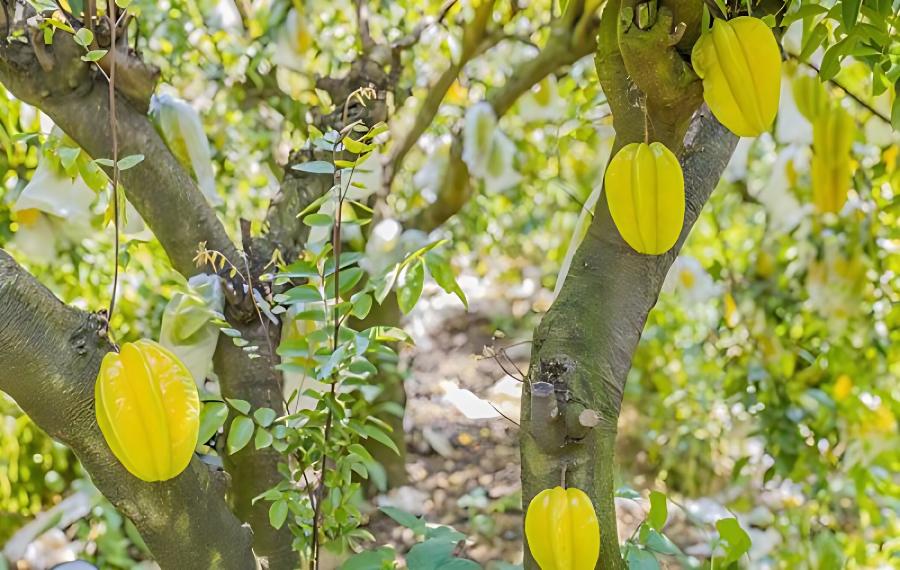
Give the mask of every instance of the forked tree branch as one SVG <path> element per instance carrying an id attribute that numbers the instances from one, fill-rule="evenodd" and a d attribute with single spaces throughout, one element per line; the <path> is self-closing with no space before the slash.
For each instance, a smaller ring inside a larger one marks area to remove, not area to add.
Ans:
<path id="1" fill-rule="evenodd" d="M 145 158 L 143 162 L 121 174 L 121 180 L 127 196 L 161 243 L 176 270 L 188 277 L 198 272 L 193 260 L 200 242 L 233 258 L 236 250 L 220 222 L 191 177 L 170 151 L 147 117 L 135 109 L 124 96 L 119 95 L 117 119 L 121 133 L 120 157 L 141 153 Z M 0 80 L 15 97 L 40 109 L 94 159 L 112 157 L 112 142 L 107 129 L 97 127 L 109 124 L 109 103 L 102 77 L 80 58 L 84 50 L 74 42 L 70 35 L 58 33 L 52 46 L 16 42 L 0 46 Z M 50 69 L 40 63 L 38 53 L 43 50 L 42 60 L 53 62 Z"/>
<path id="2" fill-rule="evenodd" d="M 134 108 L 127 98 L 121 95 L 117 99 L 117 123 L 121 134 L 119 155 L 143 154 L 145 160 L 120 174 L 126 195 L 157 237 L 177 271 L 187 276 L 203 271 L 212 272 L 213 268 L 196 266 L 193 260 L 200 243 L 223 254 L 234 264 L 243 269 L 243 259 L 211 207 L 189 174 L 173 155 L 146 116 Z M 80 58 L 83 51 L 68 34 L 57 33 L 51 46 L 33 43 L 0 44 L 0 80 L 17 98 L 42 110 L 93 158 L 111 157 L 111 138 L 104 125 L 109 124 L 109 103 L 102 77 Z M 226 396 L 247 400 L 255 407 L 270 407 L 278 411 L 282 410 L 281 384 L 274 368 L 278 358 L 267 349 L 278 341 L 278 328 L 245 318 L 247 304 L 253 305 L 252 296 L 242 283 L 233 283 L 238 298 L 225 309 L 229 322 L 250 342 L 266 348 L 260 359 L 252 360 L 225 337 L 220 342 L 214 364 Z M 276 569 L 295 567 L 296 555 L 291 549 L 292 536 L 286 527 L 279 530 L 272 528 L 266 515 L 268 506 L 262 501 L 251 507 L 252 498 L 281 480 L 277 469 L 278 453 L 271 449 L 260 450 L 248 449 L 225 460 L 231 474 L 235 510 L 241 518 L 254 526 L 254 546 L 258 554 L 269 558 L 269 568 Z M 108 478 L 109 483 L 104 490 L 114 489 L 114 475 L 121 476 L 122 468 L 87 462 L 86 467 L 95 478 Z M 155 513 L 171 505 L 178 497 L 173 495 L 169 501 L 159 501 Z M 91 400 L 80 401 L 87 411 L 93 408 Z M 202 501 L 194 495 L 185 495 L 183 501 Z M 42 426 L 42 414 L 38 412 L 33 419 Z M 212 567 L 216 565 L 199 564 L 179 567 Z M 153 554 L 164 560 L 166 555 L 153 549 Z M 164 541 L 156 541 L 154 547 L 165 548 Z M 173 519 L 184 507 L 172 510 Z M 136 511 L 125 509 L 124 513 L 130 516 Z M 14 337 L 16 330 L 11 328 L 8 333 Z"/>
<path id="3" fill-rule="evenodd" d="M 52 437 L 64 443 L 73 450 L 101 492 L 134 523 L 159 564 L 163 569 L 212 568 L 243 570 L 257 567 L 251 547 L 251 533 L 229 510 L 205 464 L 195 458 L 183 473 L 170 481 L 148 484 L 129 474 L 112 454 L 99 429 L 94 414 L 94 385 L 102 357 L 112 348 L 101 332 L 104 323 L 96 316 L 65 305 L 21 267 L 4 251 L 0 250 L 0 368 L 0 389 L 10 395 L 33 420 Z"/>
<path id="4" fill-rule="evenodd" d="M 649 313 L 657 301 L 665 276 L 719 179 L 738 139 L 720 124 L 701 103 L 692 72 L 684 67 L 679 42 L 664 40 L 674 30 L 674 16 L 681 4 L 677 0 L 664 5 L 657 20 L 636 22 L 634 0 L 610 0 L 602 16 L 596 62 L 599 78 L 612 111 L 616 135 L 612 153 L 629 143 L 645 141 L 650 123 L 652 140 L 660 140 L 679 155 L 684 174 L 686 201 L 684 225 L 675 247 L 661 256 L 639 254 L 625 244 L 612 220 L 605 197 L 598 201 L 590 229 L 577 251 L 559 296 L 535 332 L 531 365 L 533 383 L 553 381 L 557 393 L 563 393 L 562 406 L 575 402 L 597 413 L 598 424 L 584 433 L 566 431 L 564 443 L 549 451 L 542 443 L 542 434 L 549 426 L 531 423 L 534 395 L 523 397 L 521 443 L 524 504 L 528 504 L 539 491 L 557 484 L 563 472 L 568 484 L 586 491 L 593 501 L 601 527 L 601 555 L 597 566 L 602 570 L 622 570 L 626 566 L 620 555 L 614 502 L 615 476 L 614 449 L 619 411 L 632 358 Z M 531 553 L 526 549 L 526 568 L 537 568 Z"/>
<path id="5" fill-rule="evenodd" d="M 594 52 L 597 45 L 596 38 L 598 27 L 596 12 L 599 4 L 574 1 L 569 4 L 565 13 L 551 24 L 552 28 L 548 41 L 535 58 L 524 62 L 512 74 L 508 81 L 488 94 L 487 99 L 498 119 L 510 110 L 518 99 L 547 76 Z M 445 177 L 438 191 L 435 201 L 413 214 L 406 222 L 406 226 L 427 231 L 435 229 L 457 213 L 466 204 L 473 194 L 473 186 L 462 158 L 462 148 L 461 133 L 458 127 L 451 145 L 450 155 Z M 423 112 L 417 119 L 412 130 L 402 141 L 401 149 L 406 151 L 395 156 L 387 169 L 395 175 L 404 158 L 432 122 L 447 90 L 438 98 L 428 99 L 431 107 L 423 106 Z M 450 78 L 442 76 L 445 82 Z"/>

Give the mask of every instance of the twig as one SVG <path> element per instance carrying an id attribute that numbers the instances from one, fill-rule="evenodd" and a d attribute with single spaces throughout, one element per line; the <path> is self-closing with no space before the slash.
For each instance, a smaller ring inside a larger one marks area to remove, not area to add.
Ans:
<path id="1" fill-rule="evenodd" d="M 438 14 L 435 18 L 422 20 L 410 33 L 396 41 L 392 45 L 392 50 L 401 50 L 406 49 L 416 44 L 426 30 L 435 25 L 442 23 L 451 8 L 456 4 L 458 0 L 447 0 L 441 8 Z"/>
<path id="2" fill-rule="evenodd" d="M 869 103 L 853 92 L 847 87 L 834 78 L 826 80 L 831 84 L 841 89 L 847 95 L 872 114 L 886 123 L 890 125 L 891 121 L 889 117 L 880 111 L 876 109 Z M 800 58 L 798 54 L 785 50 L 787 56 L 807 66 L 818 74 L 821 70 L 815 64 Z"/>
<path id="3" fill-rule="evenodd" d="M 342 320 L 340 316 L 340 275 L 342 207 L 356 168 L 355 164 L 350 170 L 347 185 L 347 190 L 342 192 L 341 170 L 335 170 L 334 182 L 338 193 L 332 235 L 332 248 L 334 252 L 334 305 L 332 310 L 333 330 L 332 350 L 336 351 L 338 347 Z M 321 465 L 321 476 L 316 492 L 316 499 L 314 507 L 312 554 L 315 569 L 319 570 L 320 559 L 319 552 L 319 524 L 321 516 L 321 504 L 323 500 L 325 488 L 325 471 L 327 467 L 328 453 L 328 444 L 333 422 L 333 407 L 329 406 L 326 418 L 323 437 L 323 449 Z M 348 116 L 350 100 L 354 97 L 361 97 L 370 94 L 371 88 L 363 87 L 349 94 L 344 104 L 341 122 L 346 123 Z M 336 369 L 330 389 L 331 399 L 335 399 L 337 382 Z M 332 148 L 332 164 L 337 161 L 336 151 L 338 140 Z M 352 130 L 345 126 L 346 131 Z"/>
<path id="4" fill-rule="evenodd" d="M 110 128 L 112 139 L 112 158 L 113 162 L 112 189 L 114 228 L 114 270 L 112 287 L 107 318 L 111 322 L 115 305 L 118 281 L 119 225 L 118 176 L 119 178 L 118 155 L 115 78 L 116 72 L 116 21 L 115 16 L 116 5 L 114 0 L 108 0 L 107 16 L 110 26 L 111 41 L 109 50 L 110 62 L 110 68 L 108 85 L 109 89 Z"/>
<path id="5" fill-rule="evenodd" d="M 507 352 L 505 347 L 500 349 L 499 348 L 499 353 L 503 355 L 507 360 L 517 371 L 523 380 L 526 376 L 526 375 L 516 364 L 510 357 Z"/>
<path id="6" fill-rule="evenodd" d="M 368 53 L 375 47 L 375 43 L 371 35 L 369 24 L 369 14 L 366 0 L 356 0 L 356 13 L 360 39 L 364 53 Z"/>
<path id="7" fill-rule="evenodd" d="M 493 409 L 504 418 L 510 422 L 520 428 L 520 424 L 516 422 L 507 416 L 501 411 L 497 407 L 497 406 L 488 400 L 486 400 Z"/>

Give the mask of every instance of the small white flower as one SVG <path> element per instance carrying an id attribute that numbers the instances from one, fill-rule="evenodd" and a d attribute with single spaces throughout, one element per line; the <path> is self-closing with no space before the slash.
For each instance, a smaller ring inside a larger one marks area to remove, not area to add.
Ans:
<path id="1" fill-rule="evenodd" d="M 669 271 L 663 286 L 664 291 L 678 294 L 687 304 L 699 304 L 719 297 L 722 293 L 722 287 L 714 281 L 710 275 L 703 267 L 697 259 L 689 256 L 679 256 L 675 261 Z"/>

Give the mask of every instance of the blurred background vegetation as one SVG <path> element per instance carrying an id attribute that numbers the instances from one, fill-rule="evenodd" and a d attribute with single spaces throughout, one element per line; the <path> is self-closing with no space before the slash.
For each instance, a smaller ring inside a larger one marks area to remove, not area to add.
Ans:
<path id="1" fill-rule="evenodd" d="M 742 143 L 673 270 L 643 336 L 625 396 L 618 453 L 623 498 L 660 489 L 684 508 L 683 530 L 668 535 L 703 561 L 710 545 L 702 530 L 721 512 L 734 511 L 753 532 L 753 568 L 900 568 L 900 383 L 900 142 L 888 119 L 893 88 L 875 97 L 869 73 L 850 61 L 825 89 L 854 117 L 852 189 L 839 215 L 814 215 L 809 167 L 812 128 L 793 103 L 792 81 L 811 70 L 789 59 L 780 114 L 774 132 Z M 315 77 L 342 73 L 354 58 L 356 38 L 350 3 L 325 0 L 256 0 L 240 34 L 241 14 L 231 0 L 135 1 L 144 56 L 162 69 L 163 91 L 187 100 L 199 112 L 211 146 L 218 191 L 225 199 L 218 211 L 235 237 L 240 216 L 260 223 L 290 150 L 302 145 L 310 111 L 335 104 L 315 87 Z M 576 223 L 604 170 L 613 133 L 590 56 L 541 83 L 500 120 L 500 129 L 514 144 L 514 156 L 499 175 L 513 181 L 502 190 L 483 182 L 471 201 L 435 235 L 450 238 L 454 261 L 472 306 L 460 330 L 473 332 L 477 323 L 497 347 L 526 339 L 548 305 Z M 30 546 L 28 567 L 43 568 L 69 556 L 87 559 L 104 568 L 134 568 L 147 554 L 133 528 L 93 491 L 75 456 L 41 432 L 7 398 L 0 396 L 0 545 L 11 539 L 26 523 L 78 492 L 88 499 L 78 518 Z M 105 306 L 111 279 L 112 235 L 104 223 L 106 200 L 100 195 L 88 207 L 89 231 L 74 236 L 62 219 L 43 212 L 44 224 L 13 210 L 20 193 L 32 177 L 52 125 L 36 111 L 2 91 L 0 95 L 0 244 L 65 301 L 91 311 Z M 466 67 L 447 95 L 436 120 L 409 157 L 388 201 L 400 219 L 434 200 L 433 180 L 446 164 L 447 142 L 469 108 L 502 82 L 545 41 L 550 1 L 502 3 L 496 17 L 506 39 Z M 121 341 L 157 336 L 166 302 L 184 285 L 150 235 L 128 232 L 117 312 L 112 325 Z M 430 85 L 459 45 L 458 29 L 448 23 L 430 28 L 407 54 L 399 84 L 408 89 L 389 125 L 402 132 Z M 517 529 L 499 535 L 485 519 L 495 515 L 461 482 L 455 523 L 478 541 L 521 544 Z M 415 25 L 409 14 L 437 14 L 440 2 L 373 2 L 372 35 L 391 38 Z M 426 326 L 413 334 L 441 352 L 452 339 Z M 414 322 L 443 322 L 433 301 L 414 312 Z M 450 409 L 446 421 L 478 426 L 506 422 L 500 418 L 473 421 Z M 790 29 L 784 38 L 789 50 L 800 51 L 798 30 Z M 505 492 L 517 517 L 517 488 Z M 467 347 L 474 354 L 482 351 L 474 337 Z M 516 446 L 512 429 L 506 445 Z M 492 382 L 505 376 L 497 367 Z M 404 358 L 416 360 L 415 347 Z"/>

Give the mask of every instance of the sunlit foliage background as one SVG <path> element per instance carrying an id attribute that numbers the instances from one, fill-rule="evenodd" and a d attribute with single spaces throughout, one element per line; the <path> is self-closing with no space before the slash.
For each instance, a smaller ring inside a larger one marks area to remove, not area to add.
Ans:
<path id="1" fill-rule="evenodd" d="M 896 417 L 900 412 L 900 172 L 898 136 L 881 116 L 890 115 L 891 89 L 876 98 L 861 66 L 850 63 L 834 79 L 866 103 L 861 105 L 830 84 L 831 97 L 842 100 L 859 127 L 852 151 L 855 169 L 850 200 L 839 216 L 818 216 L 812 211 L 809 167 L 810 126 L 793 106 L 788 82 L 774 134 L 743 141 L 675 267 L 644 334 L 627 390 L 618 454 L 623 488 L 666 490 L 675 501 L 710 497 L 738 513 L 752 514 L 754 545 L 772 544 L 759 560 L 780 568 L 890 568 L 900 561 L 900 442 Z M 344 73 L 355 57 L 356 39 L 350 3 L 325 0 L 257 0 L 244 32 L 232 1 L 137 1 L 131 7 L 140 13 L 139 47 L 162 71 L 163 91 L 185 98 L 200 112 L 212 147 L 218 190 L 227 199 L 219 211 L 229 231 L 237 236 L 239 216 L 260 223 L 290 150 L 303 145 L 309 113 L 335 104 L 314 86 L 317 77 Z M 530 278 L 539 285 L 527 310 L 488 316 L 511 337 L 526 338 L 550 299 L 572 230 L 603 170 L 613 134 L 590 57 L 543 85 L 553 93 L 527 95 L 499 124 L 515 144 L 514 170 L 520 181 L 500 192 L 484 187 L 437 235 L 451 237 L 458 268 L 496 288 L 513 287 Z M 44 261 L 28 254 L 23 225 L 10 208 L 33 173 L 51 124 L 4 92 L 0 101 L 3 185 L 0 189 L 0 243 L 62 299 L 91 311 L 105 307 L 111 283 L 111 230 L 103 225 L 106 199 L 99 195 L 91 213 L 94 232 L 71 243 L 58 223 L 34 239 L 54 242 L 56 252 Z M 449 92 L 438 117 L 408 161 L 388 202 L 401 219 L 434 198 L 426 183 L 436 150 L 461 126 L 466 109 L 503 83 L 543 42 L 551 2 L 539 1 L 520 8 L 502 2 L 498 13 L 506 39 L 466 68 Z M 86 483 L 74 455 L 50 440 L 6 399 L 0 401 L 0 543 L 9 538 L 22 524 Z M 119 307 L 112 324 L 121 340 L 157 336 L 164 303 L 183 285 L 157 244 L 130 238 L 124 251 Z M 407 93 L 389 124 L 401 133 L 429 86 L 459 45 L 458 28 L 449 23 L 431 28 L 404 58 L 400 81 Z M 135 534 L 100 498 L 77 531 L 83 556 L 111 568 L 126 568 L 145 556 Z M 373 2 L 372 35 L 393 39 L 411 30 L 419 14 L 436 14 L 441 2 Z M 284 64 L 281 42 L 291 8 L 303 14 L 291 29 L 303 55 Z M 794 61 L 788 65 L 788 78 L 810 70 Z M 785 42 L 799 42 L 792 29 Z"/>

